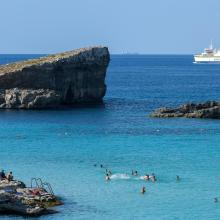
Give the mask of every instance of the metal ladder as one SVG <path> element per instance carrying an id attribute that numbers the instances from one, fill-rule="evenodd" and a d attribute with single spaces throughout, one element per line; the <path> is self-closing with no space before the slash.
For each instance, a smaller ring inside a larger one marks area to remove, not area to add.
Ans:
<path id="1" fill-rule="evenodd" d="M 54 195 L 54 193 L 50 184 L 50 183 L 45 182 L 44 181 L 43 186 L 47 187 L 48 190 L 51 195 Z M 45 189 L 45 188 L 44 187 L 44 189 Z"/>
<path id="2" fill-rule="evenodd" d="M 54 195 L 54 193 L 50 184 L 51 183 L 43 182 L 41 178 L 31 178 L 31 188 L 37 187 L 35 188 L 43 189 L 50 193 L 50 194 Z"/>
<path id="3" fill-rule="evenodd" d="M 31 181 L 31 188 L 34 188 L 34 186 L 38 188 L 43 188 L 43 183 L 41 179 L 42 178 L 32 178 Z"/>

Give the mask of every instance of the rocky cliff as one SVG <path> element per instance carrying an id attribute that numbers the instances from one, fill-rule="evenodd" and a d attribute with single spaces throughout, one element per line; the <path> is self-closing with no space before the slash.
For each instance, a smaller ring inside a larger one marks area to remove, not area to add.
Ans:
<path id="1" fill-rule="evenodd" d="M 41 108 L 51 108 L 63 105 L 72 105 L 77 103 L 100 102 L 104 96 L 106 91 L 105 78 L 107 68 L 110 58 L 108 48 L 104 47 L 92 47 L 90 48 L 85 48 L 44 57 L 0 66 L 0 108 L 36 109 Z"/>
<path id="2" fill-rule="evenodd" d="M 208 101 L 204 103 L 197 103 L 199 104 L 192 103 L 181 105 L 180 107 L 176 108 L 160 108 L 154 111 L 151 115 L 153 117 L 161 117 L 165 118 L 176 117 L 197 118 L 205 118 L 216 119 L 220 119 L 220 102 L 212 101 Z"/>

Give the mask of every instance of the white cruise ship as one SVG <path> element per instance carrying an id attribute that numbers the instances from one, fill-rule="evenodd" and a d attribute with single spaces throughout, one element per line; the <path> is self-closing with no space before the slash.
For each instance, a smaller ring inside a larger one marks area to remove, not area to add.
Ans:
<path id="1" fill-rule="evenodd" d="M 220 63 L 220 50 L 214 49 L 212 42 L 211 43 L 209 47 L 210 48 L 205 48 L 203 53 L 195 55 L 194 56 L 195 63 L 210 63 L 215 62 L 216 64 L 216 62 Z"/>

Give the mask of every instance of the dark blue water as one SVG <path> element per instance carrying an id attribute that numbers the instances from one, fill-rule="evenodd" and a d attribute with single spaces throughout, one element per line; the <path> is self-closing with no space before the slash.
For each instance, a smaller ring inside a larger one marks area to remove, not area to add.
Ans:
<path id="1" fill-rule="evenodd" d="M 28 183 L 33 176 L 41 177 L 51 183 L 56 193 L 64 199 L 65 205 L 58 208 L 60 212 L 56 215 L 39 217 L 42 219 L 119 219 L 176 220 L 219 219 L 220 213 L 220 203 L 214 203 L 213 198 L 220 197 L 220 121 L 216 120 L 184 119 L 153 119 L 148 117 L 149 113 L 155 108 L 163 106 L 174 106 L 191 101 L 219 100 L 220 65 L 199 65 L 193 64 L 192 55 L 177 56 L 169 55 L 125 56 L 112 55 L 106 81 L 108 89 L 103 106 L 53 111 L 0 111 L 0 147 L 1 155 L 0 166 L 7 170 L 13 170 L 15 176 Z M 158 178 L 158 183 L 145 182 L 141 177 L 133 178 L 125 174 L 130 174 L 132 169 L 138 170 L 141 175 L 154 172 Z M 0 55 L 0 63 L 6 63 L 36 57 L 36 55 Z M 101 163 L 112 169 L 114 176 L 107 184 L 104 180 L 104 170 L 93 166 L 94 163 Z M 147 191 L 145 195 L 139 194 L 142 186 L 146 187 Z M 12 219 L 21 217 L 5 216 L 1 219 Z M 175 182 L 176 175 L 181 176 L 181 182 Z"/>

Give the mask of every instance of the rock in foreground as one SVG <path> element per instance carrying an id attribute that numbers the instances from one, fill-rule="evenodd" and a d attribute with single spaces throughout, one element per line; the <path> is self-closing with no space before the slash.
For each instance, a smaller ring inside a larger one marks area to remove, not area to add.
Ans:
<path id="1" fill-rule="evenodd" d="M 7 213 L 12 214 L 16 213 L 16 214 L 32 216 L 47 214 L 57 212 L 49 208 L 57 206 L 62 204 L 60 200 L 54 195 L 50 185 L 47 183 L 43 183 L 41 179 L 37 179 L 33 178 L 33 180 L 40 180 L 40 185 L 38 184 L 34 187 L 26 187 L 24 183 L 20 181 L 14 180 L 9 182 L 8 180 L 0 180 L 0 214 Z M 49 186 L 48 190 L 45 189 L 45 186 Z"/>
<path id="2" fill-rule="evenodd" d="M 206 101 L 208 102 L 198 104 L 192 103 L 181 105 L 180 107 L 176 108 L 160 108 L 154 111 L 151 115 L 151 117 L 168 118 L 173 117 L 177 117 L 196 118 L 205 118 L 216 119 L 220 119 L 220 102 L 212 101 Z"/>
<path id="3" fill-rule="evenodd" d="M 93 47 L 89 48 L 85 48 L 63 53 L 52 55 L 46 57 L 13 63 L 0 66 L 0 108 L 31 109 L 53 108 L 63 105 L 72 105 L 78 103 L 89 103 L 100 102 L 104 96 L 106 91 L 105 78 L 107 68 L 110 58 L 108 48 L 104 47 Z"/>

